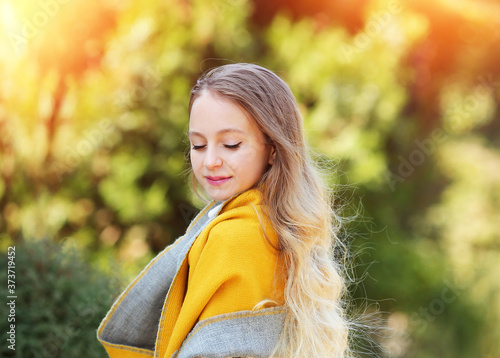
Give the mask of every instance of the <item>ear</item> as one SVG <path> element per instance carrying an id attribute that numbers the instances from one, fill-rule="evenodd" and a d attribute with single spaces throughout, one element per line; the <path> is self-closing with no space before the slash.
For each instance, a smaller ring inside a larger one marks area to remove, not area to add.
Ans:
<path id="1" fill-rule="evenodd" d="M 269 155 L 268 164 L 272 165 L 274 162 L 276 155 L 276 150 L 274 146 L 271 146 L 271 150 Z"/>

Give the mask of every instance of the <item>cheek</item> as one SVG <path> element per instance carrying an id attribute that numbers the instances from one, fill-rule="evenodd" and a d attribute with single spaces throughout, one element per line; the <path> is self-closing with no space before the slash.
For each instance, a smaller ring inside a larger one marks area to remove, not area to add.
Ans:
<path id="1" fill-rule="evenodd" d="M 200 163 L 202 163 L 202 159 L 201 159 L 199 154 L 195 152 L 191 152 L 190 155 L 191 168 L 192 168 L 196 175 L 198 170 L 199 172 L 200 167 Z"/>
<path id="2" fill-rule="evenodd" d="M 195 166 L 196 159 L 192 151 L 191 151 L 189 155 L 190 163 L 191 163 L 191 167 L 194 168 Z"/>
<path id="3" fill-rule="evenodd" d="M 244 174 L 248 174 L 252 173 L 254 176 L 256 173 L 260 174 L 265 166 L 263 162 L 263 153 L 259 152 L 253 148 L 240 155 L 231 158 L 230 167 L 235 171 L 239 171 Z"/>
<path id="4" fill-rule="evenodd" d="M 266 166 L 268 161 L 268 156 L 269 156 L 268 152 L 265 147 L 258 146 L 254 147 L 253 147 L 249 156 L 249 161 L 251 161 L 255 167 L 261 168 Z"/>

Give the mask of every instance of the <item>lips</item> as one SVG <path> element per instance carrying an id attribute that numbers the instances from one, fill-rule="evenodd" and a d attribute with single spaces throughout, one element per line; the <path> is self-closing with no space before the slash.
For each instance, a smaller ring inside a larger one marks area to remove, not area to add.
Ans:
<path id="1" fill-rule="evenodd" d="M 217 186 L 221 185 L 229 181 L 232 177 L 219 177 L 221 176 L 216 177 L 210 176 L 206 176 L 205 178 L 210 185 Z"/>

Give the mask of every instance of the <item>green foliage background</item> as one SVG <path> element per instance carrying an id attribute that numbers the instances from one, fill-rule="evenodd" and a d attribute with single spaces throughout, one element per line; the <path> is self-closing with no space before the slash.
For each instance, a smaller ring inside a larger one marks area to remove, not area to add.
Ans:
<path id="1" fill-rule="evenodd" d="M 16 272 L 15 312 L 10 317 L 16 319 L 8 321 L 4 316 L 0 322 L 1 332 L 10 332 L 10 324 L 15 324 L 15 351 L 7 347 L 13 343 L 2 344 L 0 351 L 1 357 L 35 357 L 39 358 L 72 357 L 98 357 L 106 355 L 104 349 L 96 340 L 95 330 L 111 305 L 115 296 L 119 293 L 120 278 L 102 276 L 88 265 L 77 251 L 68 245 L 61 245 L 45 240 L 33 242 L 18 242 L 14 254 L 15 266 L 11 266 Z M 2 297 L 12 296 L 7 289 L 7 285 L 1 285 L 0 290 Z M 7 267 L 8 256 L 2 253 L 0 260 L 1 267 Z M 6 281 L 6 272 L 2 276 L 2 282 Z"/>
<path id="2" fill-rule="evenodd" d="M 76 247 L 95 270 L 127 282 L 157 252 L 181 235 L 200 204 L 190 192 L 186 161 L 187 104 L 190 90 L 200 73 L 212 67 L 233 62 L 254 62 L 276 71 L 293 89 L 304 117 L 308 140 L 318 157 L 339 169 L 331 175 L 332 185 L 347 186 L 338 199 L 350 203 L 345 214 L 360 213 L 359 219 L 345 227 L 352 239 L 355 275 L 363 281 L 352 287 L 353 302 L 361 312 L 367 302 L 377 301 L 377 313 L 389 330 L 373 336 L 392 357 L 500 357 L 498 321 L 500 317 L 499 281 L 500 269 L 500 127 L 499 10 L 498 1 L 471 2 L 459 1 L 453 6 L 379 0 L 365 1 L 357 13 L 363 25 L 351 28 L 339 20 L 326 21 L 321 17 L 295 15 L 292 8 L 265 15 L 267 22 L 259 21 L 259 2 L 200 0 L 97 1 L 92 6 L 80 0 L 65 4 L 53 2 L 49 12 L 34 0 L 15 2 L 5 1 L 1 8 L 0 47 L 0 214 L 1 249 L 50 236 L 53 242 Z M 50 295 L 60 295 L 65 277 L 56 275 Z M 19 330 L 18 345 L 30 343 L 32 333 Z M 41 10 L 49 20 L 43 26 L 34 20 Z M 34 314 L 28 318 L 35 327 L 45 323 Z M 122 265 L 118 273 L 109 262 L 110 256 Z M 49 311 L 54 303 L 43 298 Z M 7 20 L 17 13 L 18 22 Z"/>

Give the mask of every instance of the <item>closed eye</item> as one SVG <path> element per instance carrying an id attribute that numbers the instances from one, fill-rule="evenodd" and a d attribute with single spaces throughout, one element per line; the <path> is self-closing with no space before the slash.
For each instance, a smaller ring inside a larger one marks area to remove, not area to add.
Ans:
<path id="1" fill-rule="evenodd" d="M 240 146 L 241 142 L 238 143 L 234 145 L 225 145 L 226 148 L 231 149 L 236 149 Z"/>
<path id="2" fill-rule="evenodd" d="M 200 150 L 204 148 L 206 146 L 204 145 L 193 145 L 192 148 L 194 150 Z"/>

